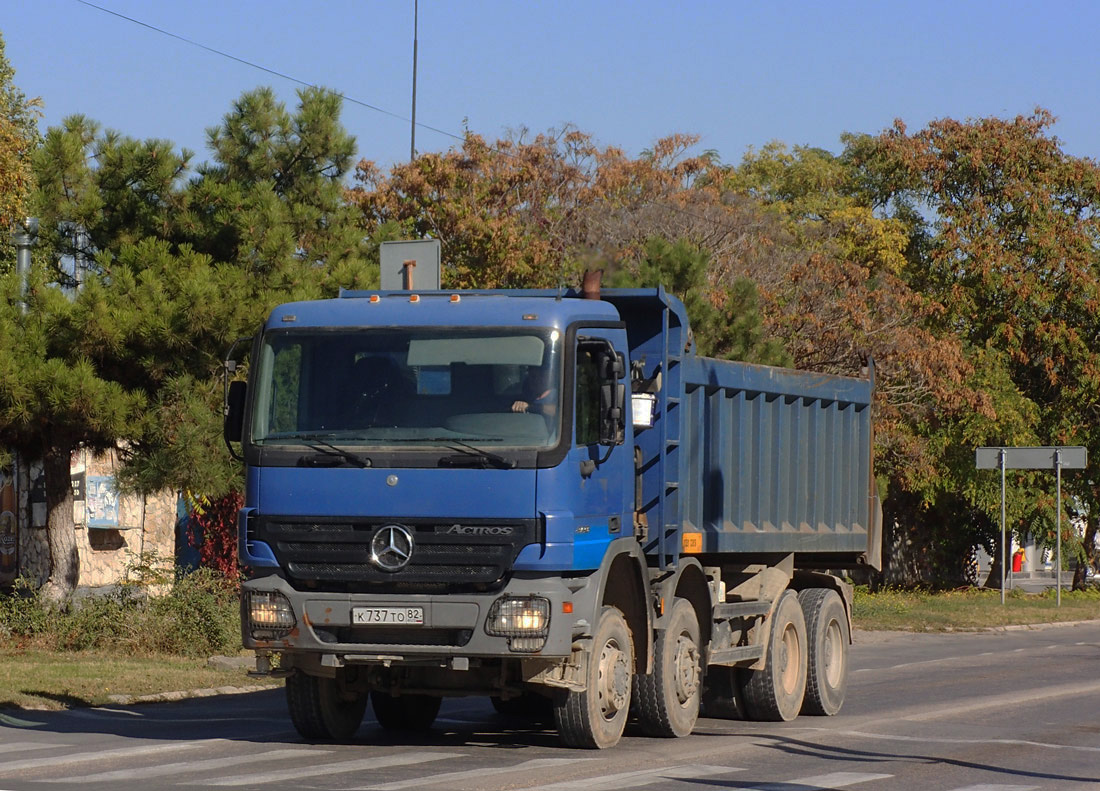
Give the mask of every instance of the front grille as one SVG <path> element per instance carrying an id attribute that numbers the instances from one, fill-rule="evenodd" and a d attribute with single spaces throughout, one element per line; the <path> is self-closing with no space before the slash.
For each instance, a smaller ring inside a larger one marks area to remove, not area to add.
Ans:
<path id="1" fill-rule="evenodd" d="M 434 593 L 443 590 L 454 592 L 481 592 L 493 590 L 502 586 L 520 550 L 526 545 L 539 542 L 542 538 L 537 520 L 503 520 L 456 523 L 452 521 L 392 519 L 354 521 L 343 519 L 301 521 L 275 518 L 258 518 L 255 525 L 255 538 L 268 543 L 292 585 L 296 588 L 334 592 L 371 592 Z M 381 526 L 401 524 L 414 536 L 414 546 L 408 565 L 394 573 L 384 570 L 371 563 L 371 541 Z"/>

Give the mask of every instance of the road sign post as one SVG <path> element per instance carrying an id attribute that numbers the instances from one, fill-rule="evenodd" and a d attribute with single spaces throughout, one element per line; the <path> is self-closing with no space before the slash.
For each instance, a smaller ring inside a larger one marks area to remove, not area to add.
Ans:
<path id="1" fill-rule="evenodd" d="M 1053 469 L 1056 474 L 1057 497 L 1056 516 L 1056 544 L 1057 548 L 1056 569 L 1057 607 L 1061 605 L 1061 475 L 1062 469 L 1085 469 L 1087 462 L 1087 449 L 1081 446 L 1046 446 L 1042 447 L 984 447 L 976 449 L 976 469 L 1000 469 L 1001 475 L 1001 604 L 1005 604 L 1006 567 L 1006 469 Z"/>

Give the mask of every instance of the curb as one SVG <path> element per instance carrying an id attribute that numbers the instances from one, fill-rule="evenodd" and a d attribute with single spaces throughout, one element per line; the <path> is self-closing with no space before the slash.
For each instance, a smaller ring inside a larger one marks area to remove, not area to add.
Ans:
<path id="1" fill-rule="evenodd" d="M 1089 625 L 1100 625 L 1100 619 L 1087 619 L 1072 621 L 1035 623 L 1029 624 L 1014 624 L 984 627 L 947 627 L 936 630 L 883 630 L 852 628 L 853 638 L 857 635 L 902 635 L 971 634 L 1028 631 L 1041 631 L 1065 627 L 1073 627 Z"/>
<path id="2" fill-rule="evenodd" d="M 250 685 L 246 686 L 230 686 L 182 691 L 174 691 L 137 696 L 129 695 L 110 695 L 107 699 L 112 703 L 118 705 L 128 705 L 142 703 L 177 702 L 187 699 L 242 694 L 274 689 L 278 687 L 271 685 Z"/>

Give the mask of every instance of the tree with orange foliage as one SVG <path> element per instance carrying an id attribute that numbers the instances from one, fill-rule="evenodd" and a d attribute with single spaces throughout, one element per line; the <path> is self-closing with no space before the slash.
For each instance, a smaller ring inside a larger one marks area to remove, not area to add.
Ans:
<path id="1" fill-rule="evenodd" d="M 1095 415 L 1100 398 L 1100 190 L 1100 163 L 1067 154 L 1050 131 L 1056 119 L 1040 107 L 1031 115 L 1011 119 L 937 120 L 913 134 L 900 121 L 878 137 L 861 141 L 852 153 L 856 165 L 873 175 L 877 204 L 901 209 L 923 219 L 914 225 L 914 252 L 905 272 L 910 284 L 944 306 L 937 326 L 958 336 L 975 353 L 1000 362 L 1000 386 L 1035 409 L 1034 434 L 1040 444 L 1081 444 L 1095 460 L 1100 452 L 1100 423 Z M 1100 515 L 1100 484 L 1089 474 L 1066 475 L 1067 507 L 1086 522 L 1084 540 L 1078 547 L 1081 560 L 1092 560 Z M 1040 539 L 1053 540 L 1053 511 L 1049 504 L 1036 510 L 1032 496 L 1032 514 L 1017 512 L 1023 524 L 1042 524 Z M 1002 431 L 983 444 L 1015 444 L 1011 421 L 1004 421 Z M 1085 563 L 1079 563 L 1075 586 L 1083 585 Z"/>

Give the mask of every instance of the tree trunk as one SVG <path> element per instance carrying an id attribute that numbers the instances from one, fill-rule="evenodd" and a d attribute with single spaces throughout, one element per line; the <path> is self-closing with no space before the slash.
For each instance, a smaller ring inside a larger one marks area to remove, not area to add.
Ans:
<path id="1" fill-rule="evenodd" d="M 1085 531 L 1082 543 L 1082 547 L 1086 557 L 1083 562 L 1078 563 L 1075 571 L 1072 588 L 1074 590 L 1084 590 L 1086 586 L 1086 572 L 1095 562 L 1097 552 L 1095 542 L 1097 534 L 1098 520 L 1094 509 L 1090 509 L 1086 521 Z"/>
<path id="2" fill-rule="evenodd" d="M 49 575 L 40 593 L 49 601 L 59 604 L 71 597 L 79 581 L 79 560 L 76 543 L 73 515 L 73 497 L 71 481 L 71 454 L 74 446 L 71 441 L 44 443 L 43 459 L 47 516 L 47 538 L 50 566 Z"/>
<path id="3" fill-rule="evenodd" d="M 991 560 L 990 572 L 983 586 L 983 588 L 1001 590 L 1001 567 L 1002 569 L 1000 548 L 999 545 Z"/>

